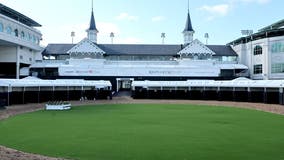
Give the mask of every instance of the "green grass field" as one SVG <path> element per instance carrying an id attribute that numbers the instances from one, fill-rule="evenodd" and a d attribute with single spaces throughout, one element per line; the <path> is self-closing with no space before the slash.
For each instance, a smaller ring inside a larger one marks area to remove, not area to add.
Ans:
<path id="1" fill-rule="evenodd" d="M 242 160 L 284 160 L 284 116 L 256 111 L 233 108 L 183 105 L 141 105 L 104 105 L 80 107 L 74 108 L 70 111 L 41 111 L 17 116 L 0 122 L 0 144 L 6 146 L 27 152 L 56 157 L 62 157 L 80 160 Z"/>

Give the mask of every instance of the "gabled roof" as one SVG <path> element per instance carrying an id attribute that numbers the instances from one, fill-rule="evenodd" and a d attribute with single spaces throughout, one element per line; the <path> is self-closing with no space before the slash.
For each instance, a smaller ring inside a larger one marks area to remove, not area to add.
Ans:
<path id="1" fill-rule="evenodd" d="M 98 29 L 97 31 L 95 20 L 93 11 L 92 10 L 91 16 L 90 25 L 88 30 L 94 30 L 98 32 Z"/>
<path id="2" fill-rule="evenodd" d="M 105 54 L 105 52 L 101 49 L 94 43 L 87 38 L 84 39 L 76 45 L 73 47 L 68 51 L 67 52 L 68 54 L 73 53 L 78 54 L 76 53 L 81 53 L 98 54 Z"/>
<path id="3" fill-rule="evenodd" d="M 41 25 L 35 21 L 28 17 L 8 7 L 0 3 L 0 14 L 1 14 L 8 17 L 20 22 L 21 23 L 22 23 L 30 27 L 41 27 Z"/>
<path id="4" fill-rule="evenodd" d="M 177 53 L 186 47 L 187 46 L 181 45 L 157 45 L 137 44 L 97 44 L 97 46 L 105 52 L 105 55 L 142 55 L 148 56 L 146 55 L 157 56 L 177 56 Z M 67 52 L 77 44 L 49 44 L 45 49 L 42 54 L 45 55 L 57 55 L 68 54 Z M 214 56 L 237 56 L 237 55 L 230 46 L 222 45 L 207 45 L 207 47 L 211 50 L 216 53 Z"/>
<path id="5" fill-rule="evenodd" d="M 188 11 L 187 17 L 186 24 L 185 28 L 183 32 L 189 32 L 187 31 L 191 32 L 194 32 L 191 21 L 190 13 Z"/>
<path id="6" fill-rule="evenodd" d="M 184 55 L 199 54 L 204 54 L 215 55 L 216 53 L 212 51 L 212 50 L 202 43 L 197 39 L 196 39 L 189 44 L 183 49 L 179 52 L 177 53 L 180 55 Z"/>

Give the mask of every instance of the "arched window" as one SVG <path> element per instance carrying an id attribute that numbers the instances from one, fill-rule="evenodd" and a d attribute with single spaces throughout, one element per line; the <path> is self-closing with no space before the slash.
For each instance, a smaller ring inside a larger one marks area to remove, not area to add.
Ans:
<path id="1" fill-rule="evenodd" d="M 24 39 L 25 39 L 25 34 L 22 30 L 21 34 L 21 38 Z"/>
<path id="2" fill-rule="evenodd" d="M 33 43 L 36 43 L 36 37 L 35 36 L 31 36 L 33 37 L 32 40 Z"/>
<path id="3" fill-rule="evenodd" d="M 6 33 L 8 34 L 12 34 L 12 28 L 9 26 L 7 26 L 6 29 Z"/>
<path id="4" fill-rule="evenodd" d="M 254 55 L 261 55 L 263 51 L 261 46 L 257 45 L 256 47 L 255 45 L 254 51 Z"/>
<path id="5" fill-rule="evenodd" d="M 19 35 L 18 29 L 16 29 L 14 30 L 14 34 L 17 38 Z"/>
<path id="6" fill-rule="evenodd" d="M 0 23 L 0 32 L 3 32 L 3 29 L 4 27 L 2 23 Z"/>
<path id="7" fill-rule="evenodd" d="M 39 38 L 37 36 L 36 40 L 36 44 L 39 44 L 40 42 Z"/>
<path id="8" fill-rule="evenodd" d="M 32 36 L 29 32 L 28 36 L 28 40 L 32 42 Z"/>

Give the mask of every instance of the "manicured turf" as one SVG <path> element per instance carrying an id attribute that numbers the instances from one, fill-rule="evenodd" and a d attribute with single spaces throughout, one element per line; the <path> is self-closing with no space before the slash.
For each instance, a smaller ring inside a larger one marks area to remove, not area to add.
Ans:
<path id="1" fill-rule="evenodd" d="M 140 105 L 108 105 L 90 106 L 75 108 L 70 111 L 54 112 L 56 111 L 42 111 L 14 117 L 0 122 L 0 144 L 13 148 L 28 152 L 37 153 L 50 156 L 61 157 L 84 160 L 241 160 L 284 160 L 284 116 L 256 111 L 231 108 L 182 105 Z"/>

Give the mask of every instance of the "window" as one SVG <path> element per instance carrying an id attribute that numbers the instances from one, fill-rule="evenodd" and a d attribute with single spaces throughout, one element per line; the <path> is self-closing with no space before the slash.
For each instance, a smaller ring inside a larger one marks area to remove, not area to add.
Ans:
<path id="1" fill-rule="evenodd" d="M 36 43 L 36 37 L 34 36 L 32 36 L 32 42 L 35 43 Z"/>
<path id="2" fill-rule="evenodd" d="M 261 55 L 263 51 L 261 46 L 257 45 L 254 49 L 254 55 Z"/>
<path id="3" fill-rule="evenodd" d="M 21 34 L 21 38 L 24 39 L 25 39 L 25 34 L 22 30 Z"/>
<path id="4" fill-rule="evenodd" d="M 272 64 L 272 73 L 284 73 L 284 63 L 278 63 L 276 64 Z"/>
<path id="5" fill-rule="evenodd" d="M 38 44 L 39 46 L 40 41 L 38 37 L 36 39 L 36 44 Z"/>
<path id="6" fill-rule="evenodd" d="M 14 34 L 17 38 L 19 36 L 18 29 L 15 29 L 14 32 Z"/>
<path id="7" fill-rule="evenodd" d="M 272 44 L 271 47 L 271 52 L 273 53 L 277 53 L 275 54 L 279 53 L 283 53 L 284 51 L 284 43 L 282 42 L 276 42 Z"/>
<path id="8" fill-rule="evenodd" d="M 262 74 L 263 73 L 262 64 L 258 65 L 254 65 L 254 74 Z"/>
<path id="9" fill-rule="evenodd" d="M 28 37 L 29 41 L 32 41 L 32 37 L 31 34 L 28 34 Z"/>
<path id="10" fill-rule="evenodd" d="M 0 23 L 0 32 L 3 32 L 3 29 L 4 27 L 2 23 Z"/>
<path id="11" fill-rule="evenodd" d="M 8 34 L 12 34 L 12 29 L 9 25 L 7 28 L 6 26 L 6 33 Z"/>
<path id="12" fill-rule="evenodd" d="M 20 54 L 20 59 L 23 60 L 23 56 L 21 55 Z"/>

